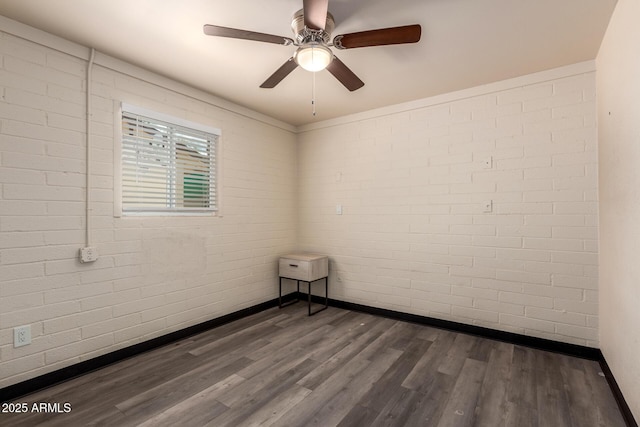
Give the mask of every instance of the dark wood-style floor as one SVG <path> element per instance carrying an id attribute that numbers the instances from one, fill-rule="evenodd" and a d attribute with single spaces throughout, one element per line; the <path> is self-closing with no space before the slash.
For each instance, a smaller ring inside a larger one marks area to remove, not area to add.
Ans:
<path id="1" fill-rule="evenodd" d="M 333 308 L 311 317 L 306 317 L 306 304 L 296 304 L 281 310 L 274 308 L 156 350 L 129 359 L 18 400 L 30 404 L 34 402 L 71 403 L 71 412 L 58 414 L 0 414 L 0 424 L 15 426 L 86 426 L 90 425 L 141 426 L 309 426 L 533 426 L 624 426 L 624 422 L 597 362 L 580 359 L 419 325 Z"/>

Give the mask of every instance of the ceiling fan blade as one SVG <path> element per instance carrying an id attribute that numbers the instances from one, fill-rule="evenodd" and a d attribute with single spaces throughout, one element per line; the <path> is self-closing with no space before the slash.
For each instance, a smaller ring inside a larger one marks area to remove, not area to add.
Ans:
<path id="1" fill-rule="evenodd" d="M 415 43 L 419 41 L 421 36 L 421 26 L 417 24 L 405 26 L 395 27 L 338 35 L 333 40 L 334 46 L 339 49 L 345 49 L 374 46 L 411 43 Z"/>
<path id="2" fill-rule="evenodd" d="M 303 0 L 303 8 L 304 24 L 309 28 L 315 30 L 321 30 L 325 29 L 327 19 L 328 5 L 328 0 Z"/>
<path id="3" fill-rule="evenodd" d="M 278 84 L 295 69 L 296 69 L 298 65 L 295 61 L 293 57 L 288 60 L 269 77 L 265 82 L 260 85 L 261 88 L 274 88 Z"/>
<path id="4" fill-rule="evenodd" d="M 244 30 L 206 24 L 208 25 L 204 25 L 203 30 L 206 35 L 221 37 L 249 40 L 285 45 L 293 44 L 293 40 L 289 38 L 285 37 Z"/>
<path id="5" fill-rule="evenodd" d="M 344 63 L 334 56 L 332 62 L 328 65 L 326 69 L 350 91 L 354 91 L 364 86 L 364 82 L 361 81 Z"/>

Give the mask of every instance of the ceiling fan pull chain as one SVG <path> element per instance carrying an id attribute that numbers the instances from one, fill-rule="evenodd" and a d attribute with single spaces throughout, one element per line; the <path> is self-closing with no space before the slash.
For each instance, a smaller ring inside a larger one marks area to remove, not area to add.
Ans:
<path id="1" fill-rule="evenodd" d="M 312 106 L 312 114 L 315 118 L 316 115 L 316 111 L 315 94 L 316 77 L 316 73 L 314 72 L 312 72 L 313 77 L 312 78 L 312 98 L 311 102 Z"/>

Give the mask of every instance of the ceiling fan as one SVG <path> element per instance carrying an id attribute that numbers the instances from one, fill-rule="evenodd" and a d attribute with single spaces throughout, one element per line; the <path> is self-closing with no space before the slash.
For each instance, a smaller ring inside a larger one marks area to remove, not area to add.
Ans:
<path id="1" fill-rule="evenodd" d="M 265 88 L 273 88 L 295 69 L 299 66 L 309 71 L 316 72 L 325 68 L 350 91 L 355 91 L 365 84 L 341 61 L 334 55 L 330 47 L 334 47 L 340 50 L 364 47 L 412 43 L 419 42 L 421 35 L 421 28 L 418 24 L 387 28 L 337 35 L 331 41 L 331 33 L 334 29 L 335 23 L 333 16 L 328 12 L 328 0 L 303 0 L 303 8 L 294 14 L 291 26 L 296 38 L 291 38 L 232 28 L 210 25 L 204 25 L 204 34 L 214 36 L 257 41 L 298 47 L 294 55 L 272 74 L 260 87 Z"/>

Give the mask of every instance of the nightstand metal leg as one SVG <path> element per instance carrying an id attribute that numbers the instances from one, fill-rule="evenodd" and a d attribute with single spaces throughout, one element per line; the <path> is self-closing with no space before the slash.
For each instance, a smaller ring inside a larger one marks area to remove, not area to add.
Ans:
<path id="1" fill-rule="evenodd" d="M 308 284 L 308 316 L 311 316 L 316 314 L 321 311 L 326 310 L 328 307 L 328 277 L 324 277 L 325 283 L 325 303 L 323 307 L 313 312 L 311 310 L 311 283 L 313 282 L 307 282 Z"/>
<path id="2" fill-rule="evenodd" d="M 328 277 L 325 277 L 325 308 L 328 307 Z"/>
<path id="3" fill-rule="evenodd" d="M 282 301 L 282 281 L 283 277 L 279 277 L 279 296 L 278 300 L 279 304 L 279 308 L 282 308 L 298 302 L 299 300 L 299 281 L 297 281 L 297 292 L 294 300 L 283 304 Z"/>

